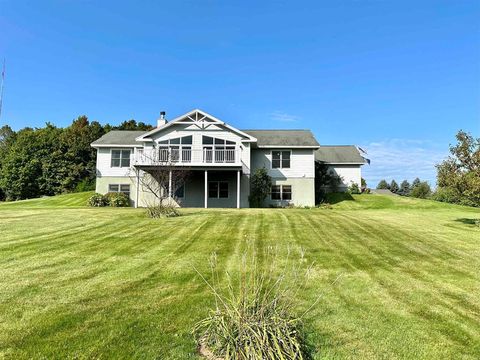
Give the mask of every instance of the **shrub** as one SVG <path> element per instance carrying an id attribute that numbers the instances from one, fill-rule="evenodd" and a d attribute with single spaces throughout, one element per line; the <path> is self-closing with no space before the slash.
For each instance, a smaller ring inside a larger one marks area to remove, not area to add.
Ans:
<path id="1" fill-rule="evenodd" d="M 304 359 L 308 354 L 303 334 L 303 325 L 302 316 L 294 316 L 295 296 L 302 286 L 299 267 L 290 270 L 286 265 L 279 266 L 275 258 L 271 259 L 266 254 L 266 270 L 261 270 L 254 253 L 251 259 L 244 253 L 238 277 L 233 278 L 227 271 L 227 287 L 223 290 L 219 285 L 220 274 L 216 271 L 216 258 L 215 253 L 211 259 L 211 281 L 206 280 L 204 276 L 195 269 L 210 289 L 215 299 L 215 308 L 211 310 L 207 317 L 196 324 L 194 332 L 199 343 L 202 354 L 210 353 L 211 358 L 220 358 L 236 360 L 261 359 Z M 290 276 L 297 280 L 292 282 L 294 288 L 290 288 L 285 285 L 285 279 Z M 282 268 L 285 273 L 277 274 L 277 268 Z M 303 256 L 299 264 L 304 262 Z M 318 299 L 311 307 L 317 303 Z"/>
<path id="2" fill-rule="evenodd" d="M 93 194 L 88 200 L 88 205 L 94 207 L 102 207 L 107 206 L 108 203 L 106 198 L 104 195 L 97 193 Z"/>
<path id="3" fill-rule="evenodd" d="M 414 186 L 410 192 L 410 196 L 417 198 L 420 198 L 424 199 L 430 196 L 431 192 L 431 189 L 429 185 L 426 181 L 422 182 L 421 182 Z"/>
<path id="4" fill-rule="evenodd" d="M 323 163 L 315 162 L 315 205 L 326 201 L 327 192 L 338 192 L 339 186 L 343 182 L 343 178 L 336 174 L 328 165 Z"/>
<path id="5" fill-rule="evenodd" d="M 251 178 L 251 192 L 249 198 L 250 207 L 262 207 L 265 199 L 269 194 L 271 190 L 272 183 L 271 178 L 268 173 L 265 167 L 255 170 L 255 171 Z"/>
<path id="6" fill-rule="evenodd" d="M 348 189 L 348 192 L 351 194 L 360 194 L 361 192 L 359 187 L 357 183 L 352 182 Z"/>
<path id="7" fill-rule="evenodd" d="M 130 205 L 130 201 L 129 197 L 125 194 L 120 192 L 110 192 L 106 194 L 105 195 L 105 196 L 108 206 L 115 207 L 129 207 Z"/>
<path id="8" fill-rule="evenodd" d="M 173 217 L 180 216 L 180 211 L 179 213 L 178 208 L 171 204 L 166 205 L 164 204 L 161 204 L 157 205 L 151 205 L 146 208 L 147 216 L 151 218 L 158 218 Z"/>
<path id="9" fill-rule="evenodd" d="M 458 193 L 458 192 L 451 188 L 439 187 L 438 187 L 435 192 L 432 196 L 433 199 L 437 201 L 449 203 L 454 203 L 458 204 L 461 203 L 461 198 Z"/>
<path id="10" fill-rule="evenodd" d="M 327 193 L 325 189 L 323 188 L 316 188 L 315 191 L 315 204 L 320 204 L 325 202 L 326 201 Z"/>
<path id="11" fill-rule="evenodd" d="M 86 179 L 88 178 L 82 180 L 76 185 L 75 190 L 75 192 L 82 192 L 91 191 L 95 190 L 95 180 L 89 179 Z"/>

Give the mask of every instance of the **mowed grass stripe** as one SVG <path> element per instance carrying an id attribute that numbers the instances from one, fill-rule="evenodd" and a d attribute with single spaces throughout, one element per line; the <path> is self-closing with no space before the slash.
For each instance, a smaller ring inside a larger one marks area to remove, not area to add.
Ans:
<path id="1" fill-rule="evenodd" d="M 480 355 L 479 279 L 480 257 L 478 242 L 480 231 L 468 221 L 480 216 L 479 210 L 409 199 L 386 198 L 381 196 L 357 196 L 353 201 L 336 203 L 334 210 L 320 209 L 183 209 L 182 217 L 157 220 L 147 219 L 141 209 L 106 209 L 81 208 L 81 203 L 88 194 L 75 194 L 66 196 L 0 205 L 0 327 L 0 358 L 131 358 L 196 359 L 195 344 L 191 332 L 194 323 L 205 315 L 213 300 L 193 266 L 210 278 L 208 259 L 213 251 L 217 253 L 220 281 L 225 283 L 225 273 L 238 274 L 243 253 L 249 247 L 253 247 L 261 265 L 267 267 L 271 263 L 264 253 L 274 250 L 279 261 L 276 271 L 283 269 L 287 260 L 298 261 L 300 248 L 305 250 L 306 261 L 299 268 L 304 269 L 314 263 L 305 288 L 296 295 L 301 312 L 321 294 L 323 299 L 307 318 L 308 338 L 318 350 L 315 358 L 476 358 Z M 341 273 L 338 282 L 330 284 Z"/>

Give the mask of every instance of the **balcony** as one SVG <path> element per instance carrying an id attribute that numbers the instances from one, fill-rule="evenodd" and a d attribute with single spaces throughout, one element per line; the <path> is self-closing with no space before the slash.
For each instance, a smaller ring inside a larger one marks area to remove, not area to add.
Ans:
<path id="1" fill-rule="evenodd" d="M 140 166 L 210 166 L 214 167 L 229 166 L 241 166 L 240 155 L 240 149 L 236 148 L 219 149 L 213 148 L 196 149 L 186 148 L 168 147 L 170 148 L 159 148 L 152 150 L 137 150 L 134 160 L 135 165 Z"/>

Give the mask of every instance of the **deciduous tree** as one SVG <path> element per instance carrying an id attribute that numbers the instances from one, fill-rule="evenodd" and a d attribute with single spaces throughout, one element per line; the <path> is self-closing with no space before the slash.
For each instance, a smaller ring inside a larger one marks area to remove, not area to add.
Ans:
<path id="1" fill-rule="evenodd" d="M 456 136 L 457 143 L 449 148 L 451 155 L 441 163 L 437 165 L 437 183 L 438 187 L 437 194 L 443 195 L 435 197 L 439 200 L 453 202 L 473 206 L 480 206 L 480 138 L 475 138 L 470 134 L 460 130 Z"/>

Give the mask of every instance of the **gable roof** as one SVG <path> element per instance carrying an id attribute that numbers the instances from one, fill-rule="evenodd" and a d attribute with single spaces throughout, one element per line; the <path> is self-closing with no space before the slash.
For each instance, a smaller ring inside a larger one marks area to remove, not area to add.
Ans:
<path id="1" fill-rule="evenodd" d="M 93 147 L 108 147 L 117 146 L 121 147 L 132 146 L 142 146 L 142 143 L 136 141 L 136 138 L 141 135 L 146 133 L 145 131 L 131 130 L 112 130 L 93 142 L 91 145 Z"/>
<path id="2" fill-rule="evenodd" d="M 256 139 L 256 146 L 262 148 L 284 147 L 303 148 L 317 148 L 320 146 L 313 135 L 310 130 L 241 130 L 246 134 Z M 141 146 L 143 142 L 136 140 L 149 132 L 142 131 L 120 130 L 112 130 L 95 141 L 91 145 L 92 147 L 125 146 Z"/>
<path id="3" fill-rule="evenodd" d="M 356 146 L 352 145 L 342 145 L 338 146 L 322 146 L 317 150 L 315 152 L 315 160 L 321 162 L 333 164 L 364 164 L 367 162 L 365 158 L 362 157 L 359 151 Z"/>
<path id="4" fill-rule="evenodd" d="M 173 125 L 185 123 L 190 124 L 194 124 L 203 128 L 212 124 L 215 124 L 223 126 L 233 132 L 245 138 L 245 140 L 243 141 L 252 142 L 257 140 L 250 135 L 229 125 L 221 120 L 199 109 L 195 109 L 174 119 L 168 122 L 164 125 L 156 128 L 138 137 L 137 141 L 151 141 L 151 135 L 163 130 Z"/>
<path id="5" fill-rule="evenodd" d="M 257 147 L 271 148 L 276 147 L 319 148 L 319 144 L 310 130 L 242 130 L 246 133 L 256 138 L 257 140 Z"/>

